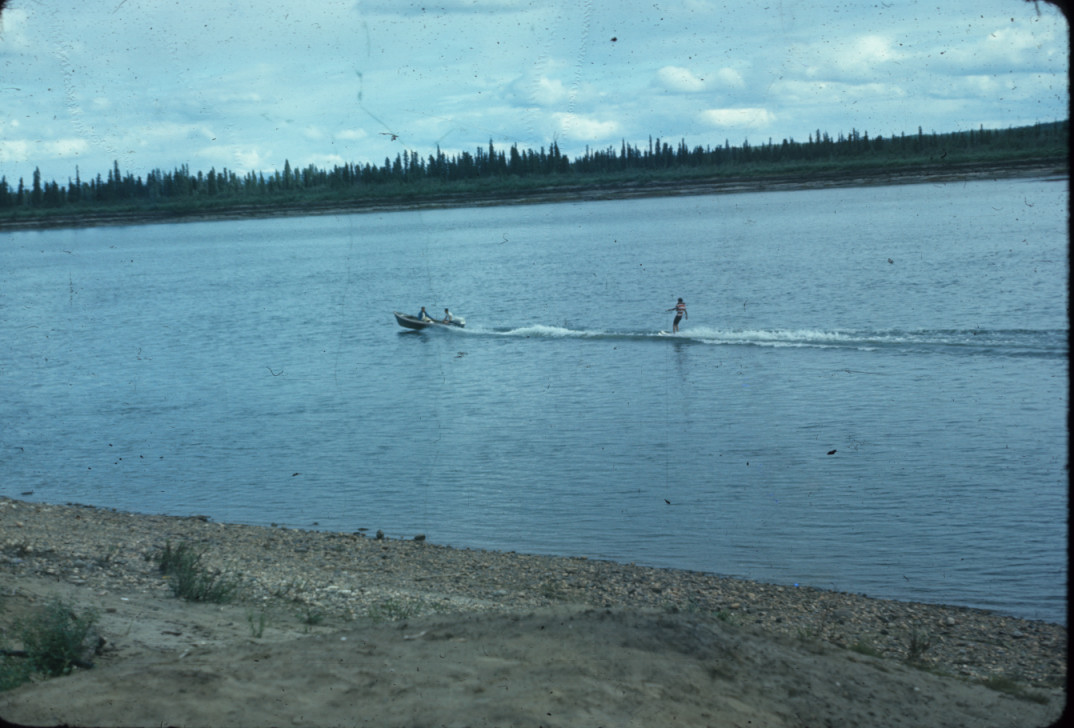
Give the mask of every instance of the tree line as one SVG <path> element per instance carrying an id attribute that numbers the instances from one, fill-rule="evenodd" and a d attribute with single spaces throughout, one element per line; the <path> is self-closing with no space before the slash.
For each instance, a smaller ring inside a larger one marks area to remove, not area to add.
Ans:
<path id="1" fill-rule="evenodd" d="M 439 147 L 428 157 L 407 149 L 379 165 L 348 163 L 325 169 L 310 165 L 300 169 L 285 161 L 282 171 L 237 173 L 227 169 L 192 172 L 186 164 L 170 171 L 155 169 L 142 177 L 122 172 L 117 161 L 107 173 L 83 180 L 78 167 L 66 183 L 43 181 L 37 168 L 28 186 L 21 177 L 15 185 L 0 176 L 0 213 L 99 210 L 184 205 L 188 207 L 271 204 L 276 201 L 337 200 L 431 194 L 474 189 L 474 183 L 513 185 L 518 190 L 569 184 L 599 185 L 603 182 L 766 173 L 806 173 L 812 170 L 844 171 L 924 164 L 981 164 L 1033 160 L 1067 160 L 1069 120 L 1003 129 L 980 129 L 947 133 L 924 133 L 875 136 L 854 129 L 835 138 L 818 129 L 803 142 L 791 139 L 768 143 L 690 147 L 683 139 L 676 144 L 650 137 L 646 146 L 630 145 L 624 140 L 617 148 L 589 149 L 573 159 L 562 153 L 556 141 L 541 149 L 497 148 L 491 140 L 486 147 L 447 156 Z"/>

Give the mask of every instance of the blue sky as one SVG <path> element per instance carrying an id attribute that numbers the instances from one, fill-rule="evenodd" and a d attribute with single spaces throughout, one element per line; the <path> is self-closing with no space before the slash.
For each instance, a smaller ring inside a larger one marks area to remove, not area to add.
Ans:
<path id="1" fill-rule="evenodd" d="M 46 181 L 107 174 L 113 163 L 140 177 L 153 168 L 261 170 L 354 162 L 379 164 L 407 149 L 426 157 L 438 147 L 450 154 L 488 145 L 540 149 L 554 140 L 570 156 L 627 143 L 645 147 L 650 136 L 692 146 L 807 138 L 817 129 L 835 135 L 855 129 L 877 135 L 1016 126 L 1068 118 L 1069 47 L 1067 21 L 1052 4 L 1005 0 L 913 0 L 764 2 L 596 0 L 321 0 L 309 3 L 256 0 L 91 0 L 74 3 L 10 0 L 0 20 L 0 173 L 13 185 L 39 167 Z"/>

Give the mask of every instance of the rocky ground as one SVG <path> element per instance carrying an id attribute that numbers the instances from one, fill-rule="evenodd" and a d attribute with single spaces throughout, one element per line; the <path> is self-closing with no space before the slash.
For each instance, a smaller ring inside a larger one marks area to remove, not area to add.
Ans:
<path id="1" fill-rule="evenodd" d="M 1059 718 L 1066 705 L 1067 629 L 1057 624 L 1022 620 L 968 608 L 877 600 L 858 595 L 756 583 L 703 574 L 591 560 L 455 549 L 413 539 L 212 523 L 209 519 L 139 515 L 81 506 L 53 506 L 0 498 L 0 642 L 11 643 L 13 622 L 57 597 L 77 610 L 95 609 L 103 642 L 93 669 L 0 693 L 0 717 L 25 724 L 92 723 L 203 725 L 239 720 L 232 706 L 245 705 L 238 724 L 287 715 L 286 724 L 471 725 L 843 725 L 887 716 L 888 725 L 1045 725 Z M 217 577 L 237 587 L 230 604 L 191 603 L 175 597 L 155 558 L 168 546 L 184 543 L 204 549 L 206 564 Z"/>

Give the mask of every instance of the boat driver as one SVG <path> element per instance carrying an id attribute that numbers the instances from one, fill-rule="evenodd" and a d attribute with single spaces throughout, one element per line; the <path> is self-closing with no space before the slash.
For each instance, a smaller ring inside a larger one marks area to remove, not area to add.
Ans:
<path id="1" fill-rule="evenodd" d="M 444 311 L 445 316 L 442 320 L 442 323 L 450 323 L 453 321 L 453 317 L 448 308 L 445 308 Z"/>

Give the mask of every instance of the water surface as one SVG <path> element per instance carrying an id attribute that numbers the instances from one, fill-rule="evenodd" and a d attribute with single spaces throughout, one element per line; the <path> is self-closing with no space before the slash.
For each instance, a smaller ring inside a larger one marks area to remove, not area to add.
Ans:
<path id="1" fill-rule="evenodd" d="M 47 502 L 77 502 L 141 512 L 208 515 L 217 520 L 351 531 L 363 528 L 444 544 L 612 559 L 906 599 L 976 606 L 1065 623 L 1067 516 L 1067 183 L 1025 180 L 809 191 L 10 233 L 0 239 L 0 366 L 0 494 Z M 466 316 L 467 329 L 407 332 L 395 325 L 392 309 L 415 313 L 420 306 Z M 690 310 L 679 337 L 660 336 L 680 295 Z"/>

